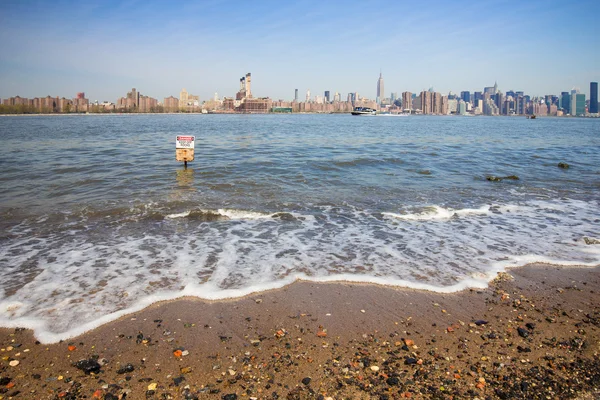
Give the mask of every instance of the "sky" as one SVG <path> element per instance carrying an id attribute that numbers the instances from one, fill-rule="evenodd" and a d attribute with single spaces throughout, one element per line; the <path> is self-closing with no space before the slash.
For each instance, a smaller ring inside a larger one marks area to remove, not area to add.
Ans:
<path id="1" fill-rule="evenodd" d="M 252 92 L 255 97 L 292 100 L 296 88 L 302 101 L 309 88 L 313 96 L 327 90 L 340 93 L 343 100 L 351 91 L 374 100 L 380 70 L 384 77 L 386 98 L 393 92 L 419 92 L 432 88 L 438 92 L 480 91 L 496 82 L 500 91 L 521 90 L 533 96 L 556 94 L 577 87 L 589 98 L 589 82 L 600 81 L 600 1 L 511 0 L 449 1 L 322 1 L 234 1 L 157 1 L 147 0 L 61 1 L 1 0 L 0 8 L 0 98 L 57 96 L 71 98 L 82 90 L 90 100 L 114 102 L 134 87 L 143 94 L 162 100 L 171 95 L 178 97 L 182 88 L 204 100 L 215 95 L 235 97 L 241 76 L 252 72 Z"/>

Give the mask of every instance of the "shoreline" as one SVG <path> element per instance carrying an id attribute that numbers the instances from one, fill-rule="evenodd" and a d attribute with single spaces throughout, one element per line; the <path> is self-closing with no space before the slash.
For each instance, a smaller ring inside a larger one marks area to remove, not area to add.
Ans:
<path id="1" fill-rule="evenodd" d="M 600 267 L 581 267 L 534 264 L 509 269 L 485 288 L 439 293 L 367 283 L 298 281 L 282 288 L 249 294 L 235 299 L 207 300 L 190 297 L 158 302 L 64 342 L 47 345 L 37 344 L 31 330 L 0 328 L 2 395 L 23 398 L 81 398 L 139 398 L 286 398 L 453 398 L 502 398 L 503 394 L 514 398 L 585 398 L 600 394 Z"/>

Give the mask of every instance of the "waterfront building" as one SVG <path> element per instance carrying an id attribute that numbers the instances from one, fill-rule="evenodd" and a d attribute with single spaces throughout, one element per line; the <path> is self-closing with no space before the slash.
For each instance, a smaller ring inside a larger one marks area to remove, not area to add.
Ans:
<path id="1" fill-rule="evenodd" d="M 571 112 L 571 96 L 569 92 L 561 92 L 559 103 L 560 108 L 562 108 L 565 113 L 570 114 Z"/>
<path id="2" fill-rule="evenodd" d="M 586 101 L 585 98 L 585 94 L 576 93 L 572 93 L 571 96 L 571 108 L 572 110 L 571 115 L 576 116 L 580 116 L 585 114 L 585 105 Z"/>
<path id="3" fill-rule="evenodd" d="M 330 98 L 330 91 L 325 91 L 324 94 L 324 100 L 327 104 L 328 103 L 331 101 Z"/>
<path id="4" fill-rule="evenodd" d="M 406 112 L 411 112 L 413 108 L 412 105 L 412 93 L 410 92 L 403 92 L 402 95 L 402 103 L 403 111 Z"/>
<path id="5" fill-rule="evenodd" d="M 598 98 L 598 82 L 590 82 L 590 98 L 589 113 L 594 114 L 598 114 L 598 105 L 599 107 Z"/>
<path id="6" fill-rule="evenodd" d="M 457 112 L 457 114 L 462 115 L 466 115 L 467 110 L 466 103 L 463 99 L 462 99 L 458 101 Z M 462 93 L 464 93 L 463 91 L 461 94 L 461 98 L 462 97 Z"/>
<path id="7" fill-rule="evenodd" d="M 385 98 L 384 97 L 384 81 L 382 77 L 382 73 L 380 71 L 380 76 L 377 82 L 377 97 L 378 101 L 376 102 L 379 104 L 381 104 L 381 99 Z"/>
<path id="8" fill-rule="evenodd" d="M 336 90 L 334 97 L 334 102 L 339 102 L 341 101 L 341 97 L 340 92 L 339 94 Z"/>
<path id="9" fill-rule="evenodd" d="M 163 99 L 163 107 L 165 112 L 177 112 L 179 109 L 179 99 L 178 99 L 173 96 L 169 96 L 169 97 Z"/>
<path id="10" fill-rule="evenodd" d="M 306 100 L 304 101 L 309 102 L 310 102 L 311 97 L 311 93 L 309 88 L 306 93 Z"/>
<path id="11" fill-rule="evenodd" d="M 199 100 L 199 96 L 192 95 L 187 92 L 185 88 L 180 92 L 179 104 L 179 108 L 183 111 L 194 111 L 194 110 L 198 111 L 200 104 Z"/>

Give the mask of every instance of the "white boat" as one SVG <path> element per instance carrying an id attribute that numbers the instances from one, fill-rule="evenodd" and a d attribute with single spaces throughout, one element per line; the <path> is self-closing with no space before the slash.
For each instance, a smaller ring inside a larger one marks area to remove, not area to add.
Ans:
<path id="1" fill-rule="evenodd" d="M 353 115 L 374 115 L 376 114 L 376 110 L 371 108 L 365 107 L 355 107 L 351 113 Z"/>

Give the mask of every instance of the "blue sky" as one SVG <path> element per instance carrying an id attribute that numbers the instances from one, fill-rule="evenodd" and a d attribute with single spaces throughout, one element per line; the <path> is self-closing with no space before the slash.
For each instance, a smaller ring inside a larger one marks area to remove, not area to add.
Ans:
<path id="1" fill-rule="evenodd" d="M 49 1 L 1 0 L 0 5 L 0 97 L 73 96 L 83 90 L 91 100 L 114 101 L 132 88 L 160 100 L 169 95 L 178 96 L 182 87 L 206 100 L 218 91 L 219 96 L 234 96 L 239 86 L 239 78 L 251 71 L 253 95 L 291 100 L 297 87 L 302 100 L 308 88 L 313 95 L 339 91 L 344 99 L 349 91 L 374 99 L 380 68 L 383 72 L 386 94 L 405 91 L 418 92 L 432 87 L 441 93 L 480 90 L 497 82 L 500 90 L 522 90 L 532 95 L 557 94 L 575 87 L 588 94 L 590 81 L 600 81 L 600 1 L 511 1 L 332 1 L 176 1 Z"/>

